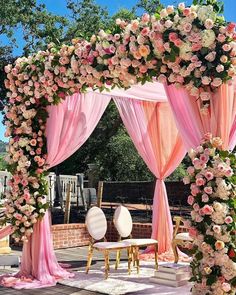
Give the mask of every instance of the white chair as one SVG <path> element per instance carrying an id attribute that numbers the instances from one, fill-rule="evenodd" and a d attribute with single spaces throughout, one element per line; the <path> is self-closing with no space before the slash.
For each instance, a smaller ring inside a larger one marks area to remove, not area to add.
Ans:
<path id="1" fill-rule="evenodd" d="M 104 252 L 105 264 L 105 277 L 107 279 L 110 266 L 109 265 L 109 251 L 119 251 L 123 249 L 127 249 L 128 257 L 128 273 L 130 274 L 131 270 L 130 269 L 132 259 L 131 254 L 132 256 L 132 244 L 127 241 L 113 242 L 109 242 L 105 241 L 105 235 L 107 228 L 107 223 L 106 218 L 102 210 L 98 207 L 93 207 L 89 209 L 89 210 L 86 216 L 86 226 L 89 233 L 91 237 L 91 241 L 89 246 L 86 273 L 88 273 L 91 265 L 93 253 L 93 249 Z M 103 239 L 104 241 L 99 241 Z M 116 267 L 117 269 L 117 262 Z"/>
<path id="2" fill-rule="evenodd" d="M 155 262 L 156 270 L 158 267 L 158 241 L 154 239 L 148 238 L 139 238 L 135 239 L 131 238 L 131 235 L 133 224 L 131 215 L 128 209 L 121 205 L 116 208 L 113 219 L 114 224 L 119 234 L 121 239 L 124 238 L 130 237 L 130 238 L 121 240 L 124 242 L 128 242 L 131 243 L 135 252 L 133 253 L 135 257 L 134 256 L 134 261 L 136 262 L 137 268 L 138 273 L 139 271 L 139 248 L 145 246 L 154 246 L 155 252 Z M 117 265 L 119 264 L 120 256 L 120 251 L 118 251 L 117 254 Z"/>

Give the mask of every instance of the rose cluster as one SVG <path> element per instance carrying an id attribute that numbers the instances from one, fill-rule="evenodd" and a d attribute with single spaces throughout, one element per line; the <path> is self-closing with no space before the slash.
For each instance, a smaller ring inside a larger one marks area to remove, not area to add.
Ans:
<path id="1" fill-rule="evenodd" d="M 188 203 L 192 206 L 190 227 L 189 232 L 193 239 L 193 261 L 191 262 L 192 274 L 192 281 L 194 281 L 193 294 L 211 294 L 216 295 L 231 294 L 235 294 L 236 290 L 236 224 L 235 183 L 236 158 L 235 154 L 221 150 L 222 142 L 220 138 L 212 138 L 211 134 L 206 134 L 203 140 L 202 145 L 189 152 L 192 164 L 187 170 L 188 175 L 184 179 L 184 183 L 191 183 L 190 187 L 191 193 L 188 198 Z"/>

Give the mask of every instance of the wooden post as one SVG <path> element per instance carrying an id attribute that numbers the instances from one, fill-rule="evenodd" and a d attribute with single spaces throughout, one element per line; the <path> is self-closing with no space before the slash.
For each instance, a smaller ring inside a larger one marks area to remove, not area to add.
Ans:
<path id="1" fill-rule="evenodd" d="M 103 181 L 99 181 L 98 184 L 98 192 L 97 201 L 97 205 L 100 209 L 101 207 L 102 200 L 103 194 Z"/>
<path id="2" fill-rule="evenodd" d="M 64 219 L 64 224 L 68 224 L 69 222 L 70 213 L 71 201 L 71 184 L 70 181 L 67 185 L 66 198 L 65 210 Z"/>

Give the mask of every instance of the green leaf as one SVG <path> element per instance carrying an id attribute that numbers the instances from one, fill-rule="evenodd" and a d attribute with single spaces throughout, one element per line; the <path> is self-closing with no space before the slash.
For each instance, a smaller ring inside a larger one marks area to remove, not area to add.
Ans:
<path id="1" fill-rule="evenodd" d="M 213 274 L 210 274 L 207 279 L 206 285 L 207 284 L 209 286 L 213 284 L 217 281 L 217 276 Z"/>

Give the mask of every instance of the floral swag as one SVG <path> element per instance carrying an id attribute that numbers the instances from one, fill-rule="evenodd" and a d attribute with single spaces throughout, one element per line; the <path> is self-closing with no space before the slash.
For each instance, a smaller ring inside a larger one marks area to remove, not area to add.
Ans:
<path id="1" fill-rule="evenodd" d="M 5 109 L 6 136 L 10 137 L 7 160 L 9 169 L 13 176 L 9 182 L 11 189 L 6 195 L 6 219 L 12 223 L 15 231 L 13 237 L 17 240 L 27 241 L 33 230 L 33 226 L 39 218 L 43 217 L 48 205 L 44 200 L 48 192 L 46 177 L 48 165 L 46 165 L 47 153 L 45 130 L 47 117 L 47 106 L 58 103 L 68 94 L 83 92 L 88 88 L 103 90 L 115 86 L 127 88 L 136 83 L 150 81 L 155 78 L 159 81 L 185 87 L 194 98 L 202 101 L 203 107 L 207 107 L 211 98 L 211 93 L 234 76 L 236 72 L 236 41 L 235 25 L 227 22 L 220 15 L 222 6 L 215 0 L 194 1 L 194 5 L 187 7 L 182 3 L 176 8 L 169 6 L 152 16 L 145 14 L 141 18 L 128 22 L 118 19 L 112 32 L 100 31 L 98 35 L 91 38 L 90 42 L 78 39 L 73 39 L 71 45 L 61 45 L 49 44 L 48 49 L 27 57 L 18 58 L 14 66 L 9 65 L 4 68 L 7 74 L 5 85 L 8 90 L 8 102 Z"/>
<path id="2" fill-rule="evenodd" d="M 191 263 L 193 287 L 193 294 L 205 295 L 206 294 L 220 295 L 227 294 L 235 294 L 236 290 L 236 193 L 235 189 L 236 181 L 236 158 L 235 154 L 221 150 L 222 142 L 220 138 L 214 138 L 208 133 L 204 139 L 201 146 L 189 152 L 192 164 L 187 170 L 188 174 L 184 179 L 184 183 L 191 183 L 191 194 L 188 198 L 188 202 L 192 207 L 191 215 L 192 219 L 189 230 L 190 234 L 194 240 L 192 249 L 193 255 L 193 259 Z"/>

